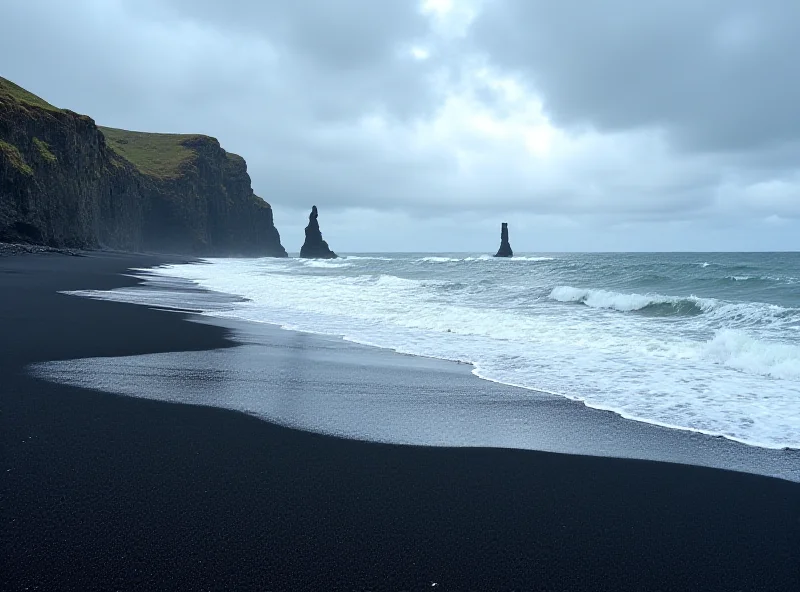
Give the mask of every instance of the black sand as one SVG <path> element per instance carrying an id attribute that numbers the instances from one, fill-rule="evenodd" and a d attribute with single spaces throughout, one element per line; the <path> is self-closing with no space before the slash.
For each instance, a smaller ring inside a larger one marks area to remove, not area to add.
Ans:
<path id="1" fill-rule="evenodd" d="M 157 258 L 111 255 L 81 257 L 43 254 L 0 259 L 0 496 L 2 539 L 0 586 L 5 590 L 283 589 L 404 590 L 428 589 L 465 590 L 800 590 L 800 484 L 765 477 L 682 465 L 508 450 L 400 447 L 343 440 L 280 428 L 239 413 L 121 397 L 48 383 L 25 376 L 23 366 L 39 361 L 230 346 L 224 328 L 185 322 L 181 315 L 125 304 L 101 302 L 56 294 L 56 290 L 108 288 L 136 281 L 116 274 L 128 267 L 156 264 Z"/>

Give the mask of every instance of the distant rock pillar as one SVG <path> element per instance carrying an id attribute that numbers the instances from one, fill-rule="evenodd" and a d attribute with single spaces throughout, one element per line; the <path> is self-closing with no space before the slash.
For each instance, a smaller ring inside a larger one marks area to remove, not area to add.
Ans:
<path id="1" fill-rule="evenodd" d="M 329 247 L 326 241 L 323 240 L 318 222 L 318 211 L 316 206 L 313 206 L 309 218 L 309 223 L 305 230 L 305 241 L 300 252 L 300 257 L 305 258 L 330 259 L 338 258 L 337 256 Z"/>
<path id="2" fill-rule="evenodd" d="M 513 252 L 510 245 L 509 241 L 508 224 L 503 221 L 501 229 L 501 244 L 499 249 L 495 256 L 496 257 L 513 257 Z"/>

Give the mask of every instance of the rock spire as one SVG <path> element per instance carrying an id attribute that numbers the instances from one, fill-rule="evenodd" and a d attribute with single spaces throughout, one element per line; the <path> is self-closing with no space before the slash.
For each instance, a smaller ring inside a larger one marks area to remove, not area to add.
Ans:
<path id="1" fill-rule="evenodd" d="M 501 229 L 501 244 L 499 249 L 495 256 L 496 257 L 513 257 L 513 252 L 509 243 L 508 224 L 503 221 Z"/>
<path id="2" fill-rule="evenodd" d="M 300 252 L 300 257 L 305 258 L 333 259 L 338 257 L 329 247 L 327 243 L 322 237 L 318 222 L 318 211 L 316 206 L 313 206 L 309 218 L 309 223 L 305 230 L 305 241 Z"/>

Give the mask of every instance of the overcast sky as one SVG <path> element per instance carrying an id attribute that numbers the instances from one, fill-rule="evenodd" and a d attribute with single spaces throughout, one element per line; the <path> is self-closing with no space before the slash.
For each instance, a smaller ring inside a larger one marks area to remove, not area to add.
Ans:
<path id="1" fill-rule="evenodd" d="M 319 206 L 322 234 L 336 251 L 495 251 L 501 221 L 508 221 L 515 251 L 650 250 L 798 250 L 800 243 L 800 7 L 798 0 L 425 0 L 3 0 L 0 42 L 0 73 L 57 105 L 90 115 L 101 125 L 146 131 L 210 134 L 226 149 L 245 156 L 255 191 L 272 205 L 284 246 L 298 252 L 311 204 Z"/>

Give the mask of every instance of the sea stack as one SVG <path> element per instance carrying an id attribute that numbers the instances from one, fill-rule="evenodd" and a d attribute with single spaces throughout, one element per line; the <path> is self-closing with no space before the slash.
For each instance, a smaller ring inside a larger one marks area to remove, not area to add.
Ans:
<path id="1" fill-rule="evenodd" d="M 499 249 L 495 256 L 496 257 L 513 257 L 513 252 L 509 243 L 508 224 L 503 221 L 501 229 L 501 244 Z"/>
<path id="2" fill-rule="evenodd" d="M 316 206 L 313 206 L 309 218 L 309 223 L 305 230 L 305 241 L 300 252 L 300 257 L 305 258 L 330 259 L 337 258 L 337 255 L 331 250 L 326 242 L 322 237 L 318 222 L 318 211 Z"/>

